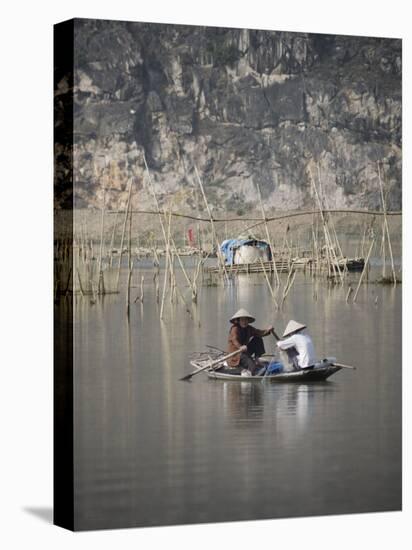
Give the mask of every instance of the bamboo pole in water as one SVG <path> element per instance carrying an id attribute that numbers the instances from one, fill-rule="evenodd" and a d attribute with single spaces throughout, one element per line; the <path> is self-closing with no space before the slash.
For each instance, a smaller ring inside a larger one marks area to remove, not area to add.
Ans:
<path id="1" fill-rule="evenodd" d="M 315 269 L 313 275 L 315 275 L 318 270 L 320 266 L 319 253 L 318 243 L 316 233 L 315 234 L 314 222 L 312 222 L 312 234 L 314 253 L 314 257 L 316 258 L 316 262 Z"/>
<path id="2" fill-rule="evenodd" d="M 386 245 L 385 241 L 386 231 L 385 223 L 383 220 L 382 227 L 381 247 L 382 261 L 382 278 L 385 279 L 386 277 Z"/>
<path id="3" fill-rule="evenodd" d="M 148 178 L 149 185 L 156 207 L 163 238 L 165 244 L 167 259 L 170 263 L 171 258 L 170 257 L 170 249 L 168 246 L 168 238 L 166 232 L 165 226 L 163 220 L 162 214 L 155 190 L 151 178 L 151 176 L 144 152 L 143 153 L 143 158 Z M 169 213 L 169 219 L 172 215 L 171 211 Z M 165 217 L 166 215 L 165 211 L 164 213 Z"/>
<path id="4" fill-rule="evenodd" d="M 396 286 L 396 282 L 397 282 L 393 256 L 390 236 L 387 218 L 387 211 L 383 188 L 383 184 L 381 178 L 379 163 L 379 160 L 377 164 L 378 168 L 378 176 L 380 188 L 381 198 L 384 215 L 384 226 L 386 230 L 387 239 L 391 262 L 392 274 L 394 286 Z"/>
<path id="5" fill-rule="evenodd" d="M 292 288 L 296 275 L 296 270 L 293 270 L 293 274 L 291 279 L 290 280 L 289 284 L 285 287 L 283 294 L 282 301 L 282 306 L 285 301 L 287 296 L 289 293 L 291 288 Z"/>
<path id="6" fill-rule="evenodd" d="M 178 260 L 180 266 L 186 280 L 188 284 L 191 289 L 192 295 L 192 300 L 196 302 L 197 293 L 196 289 L 187 273 L 176 247 L 175 241 L 174 240 L 172 236 L 171 238 L 171 242 L 173 247 L 173 251 Z"/>
<path id="7" fill-rule="evenodd" d="M 353 298 L 353 302 L 356 302 L 356 300 L 364 275 L 368 268 L 369 259 L 373 248 L 375 243 L 375 238 L 373 238 L 366 258 L 365 261 L 364 267 L 360 276 L 356 290 Z"/>
<path id="8" fill-rule="evenodd" d="M 273 265 L 273 270 L 275 274 L 276 278 L 276 282 L 277 286 L 280 286 L 280 281 L 277 269 L 275 257 L 275 252 L 269 231 L 266 215 L 262 199 L 259 185 L 257 183 L 258 197 L 261 211 L 265 226 L 265 230 L 272 257 Z"/>
<path id="9" fill-rule="evenodd" d="M 132 260 L 132 251 L 131 247 L 132 235 L 132 219 L 133 213 L 132 215 L 132 210 L 130 210 L 129 215 L 129 225 L 128 244 L 128 264 L 129 268 L 130 268 Z"/>
<path id="10" fill-rule="evenodd" d="M 336 246 L 342 259 L 344 258 L 343 254 L 337 234 L 335 226 L 333 219 L 332 213 L 329 213 L 328 220 L 330 223 L 334 237 L 334 243 L 332 244 L 336 244 Z M 321 184 L 320 168 L 319 163 L 317 163 L 318 179 L 320 187 L 321 193 L 323 196 L 323 200 L 325 204 L 326 208 L 326 210 L 329 210 L 328 202 L 324 192 L 323 191 L 322 182 Z M 330 237 L 330 232 L 329 234 L 329 239 Z M 347 271 L 346 269 L 345 267 L 345 271 Z"/>
<path id="11" fill-rule="evenodd" d="M 336 270 L 338 271 L 340 279 L 343 283 L 343 277 L 341 271 L 338 266 L 338 261 L 331 241 L 330 234 L 328 228 L 326 219 L 324 215 L 322 202 L 321 202 L 315 182 L 313 178 L 311 170 L 309 166 L 309 171 L 310 177 L 315 194 L 316 200 L 317 200 L 321 216 L 323 226 L 328 265 L 328 274 L 331 275 L 331 267 L 333 272 L 334 278 L 336 278 Z"/>
<path id="12" fill-rule="evenodd" d="M 123 254 L 123 250 L 124 242 L 126 227 L 128 216 L 130 205 L 130 201 L 132 189 L 132 183 L 133 181 L 131 177 L 129 180 L 129 187 L 125 215 L 123 223 L 121 242 L 120 247 L 120 251 L 119 262 L 116 281 L 115 288 L 117 292 L 118 290 L 119 282 L 121 266 Z"/>
<path id="13" fill-rule="evenodd" d="M 77 272 L 79 287 L 82 298 L 85 294 L 83 288 L 81 280 L 80 273 L 79 269 L 77 267 Z"/>
<path id="14" fill-rule="evenodd" d="M 70 280 L 71 282 L 72 273 L 72 269 L 70 266 L 69 271 L 66 286 L 64 294 L 67 295 L 69 294 Z"/>
<path id="15" fill-rule="evenodd" d="M 214 241 L 216 247 L 219 265 L 223 272 L 227 281 L 229 279 L 225 264 L 223 259 L 220 253 L 220 243 L 219 243 L 215 227 L 212 213 L 206 196 L 202 182 L 197 169 L 196 165 L 194 165 L 194 169 L 204 202 L 208 213 L 211 226 L 212 234 L 212 242 Z"/>
<path id="16" fill-rule="evenodd" d="M 273 300 L 277 309 L 279 309 L 279 305 L 276 298 L 276 294 L 274 289 L 273 289 L 266 271 L 266 269 L 263 261 L 262 258 L 259 258 L 264 274 L 265 278 L 267 284 Z"/>
<path id="17" fill-rule="evenodd" d="M 116 211 L 116 214 L 113 228 L 112 233 L 110 244 L 110 258 L 109 263 L 110 267 L 112 267 L 113 259 L 113 251 L 115 239 L 115 236 L 117 227 L 118 211 Z"/>
<path id="18" fill-rule="evenodd" d="M 101 213 L 100 242 L 99 252 L 98 267 L 98 294 L 104 293 L 104 277 L 102 269 L 103 248 L 104 234 L 105 210 L 105 203 L 106 187 L 105 182 L 104 171 L 101 179 L 102 181 L 103 191 Z"/>

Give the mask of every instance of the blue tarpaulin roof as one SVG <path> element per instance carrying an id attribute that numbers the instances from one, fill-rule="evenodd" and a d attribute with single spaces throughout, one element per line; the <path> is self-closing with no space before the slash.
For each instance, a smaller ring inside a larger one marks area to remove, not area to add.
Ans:
<path id="1" fill-rule="evenodd" d="M 244 245 L 248 245 L 255 246 L 259 248 L 265 249 L 269 246 L 267 242 L 254 239 L 227 239 L 220 244 L 220 249 L 225 259 L 225 263 L 231 265 L 233 264 L 235 250 Z"/>

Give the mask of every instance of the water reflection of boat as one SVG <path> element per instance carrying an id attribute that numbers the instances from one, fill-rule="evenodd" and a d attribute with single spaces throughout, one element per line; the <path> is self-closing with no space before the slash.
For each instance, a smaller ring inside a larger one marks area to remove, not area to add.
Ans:
<path id="1" fill-rule="evenodd" d="M 243 382 L 241 383 L 268 381 L 282 383 L 289 382 L 298 383 L 316 381 L 323 381 L 339 371 L 342 367 L 336 365 L 330 360 L 325 359 L 312 367 L 290 372 L 281 372 L 277 374 L 254 376 L 242 376 L 242 369 L 238 368 L 230 368 L 223 366 L 217 369 L 213 369 L 206 371 L 209 378 L 213 379 Z M 191 361 L 191 363 L 195 368 L 201 369 L 205 367 L 209 360 Z"/>

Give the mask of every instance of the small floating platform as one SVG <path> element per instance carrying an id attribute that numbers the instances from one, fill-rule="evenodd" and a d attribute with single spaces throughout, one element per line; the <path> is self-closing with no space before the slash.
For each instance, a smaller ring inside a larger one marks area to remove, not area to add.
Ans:
<path id="1" fill-rule="evenodd" d="M 266 262 L 225 265 L 226 272 L 229 274 L 254 273 L 274 272 L 274 268 L 273 261 L 264 261 Z M 292 266 L 295 267 L 303 268 L 304 264 L 296 264 L 293 262 L 284 261 L 276 261 L 276 270 L 279 272 L 289 272 Z M 217 265 L 218 266 L 208 266 L 204 268 L 204 273 L 218 273 L 222 271 L 222 267 Z"/>

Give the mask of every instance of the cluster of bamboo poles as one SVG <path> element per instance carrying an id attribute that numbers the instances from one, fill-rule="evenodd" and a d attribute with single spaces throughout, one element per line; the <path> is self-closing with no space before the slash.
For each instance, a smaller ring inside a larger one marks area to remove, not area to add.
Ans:
<path id="1" fill-rule="evenodd" d="M 121 274 L 126 254 L 127 258 L 126 308 L 129 315 L 131 303 L 144 302 L 145 286 L 144 274 L 140 278 L 139 293 L 132 299 L 133 277 L 136 264 L 132 256 L 132 236 L 133 215 L 132 202 L 135 179 L 130 177 L 127 183 L 127 199 L 124 211 L 116 211 L 113 226 L 109 229 L 106 222 L 106 191 L 110 178 L 110 168 L 100 174 L 101 188 L 100 237 L 97 246 L 88 235 L 87 219 L 76 225 L 74 247 L 67 239 L 57 244 L 57 261 L 70 267 L 64 273 L 61 269 L 55 280 L 55 294 L 66 294 L 73 291 L 83 296 L 91 296 L 91 303 L 95 302 L 98 295 L 119 292 Z M 275 307 L 280 309 L 293 289 L 299 261 L 309 254 L 305 264 L 314 278 L 326 275 L 329 283 L 343 285 L 348 275 L 345 258 L 338 237 L 333 217 L 322 188 L 320 169 L 317 164 L 317 182 L 309 169 L 310 180 L 316 207 L 312 216 L 311 230 L 311 249 L 301 250 L 299 240 L 293 243 L 289 236 L 289 224 L 285 230 L 283 244 L 275 248 L 270 224 L 277 220 L 289 219 L 293 214 L 269 218 L 266 213 L 259 185 L 256 189 L 261 218 L 242 218 L 242 222 L 255 221 L 253 225 L 244 227 L 244 231 L 258 239 L 265 239 L 268 243 L 272 258 L 268 269 L 268 263 L 260 260 L 259 267 L 263 275 Z M 185 266 L 173 235 L 172 220 L 185 215 L 173 211 L 173 202 L 166 208 L 161 209 L 146 159 L 143 155 L 148 185 L 155 207 L 150 213 L 157 216 L 163 245 L 164 270 L 160 271 L 160 259 L 157 246 L 151 245 L 154 269 L 152 280 L 155 290 L 156 301 L 159 305 L 160 319 L 164 318 L 166 300 L 182 302 L 188 314 L 192 315 L 189 303 L 197 303 L 200 277 L 206 259 L 200 247 L 195 258 L 195 267 L 191 270 Z M 224 229 L 227 238 L 227 222 L 232 220 L 215 220 L 199 172 L 194 164 L 196 180 L 208 217 L 201 221 L 207 221 L 209 228 L 210 248 L 217 251 L 218 282 L 227 283 L 233 275 L 233 270 L 228 268 L 220 251 L 220 239 L 217 226 L 220 222 L 225 221 Z M 388 222 L 388 213 L 379 162 L 377 167 L 382 207 L 382 211 L 375 213 L 383 216 L 381 245 L 382 265 L 382 282 L 392 282 L 395 286 L 397 281 Z M 368 274 L 371 256 L 377 242 L 373 226 L 376 215 L 370 224 L 365 223 L 360 252 L 365 261 L 355 292 L 349 285 L 346 301 L 353 295 L 352 301 L 356 301 L 360 286 Z M 391 277 L 387 277 L 387 251 L 391 262 Z M 115 255 L 116 246 L 119 230 L 121 235 L 120 244 Z M 73 253 L 73 269 L 67 257 Z M 279 277 L 280 270 L 287 273 L 286 277 Z M 200 219 L 188 214 L 187 218 Z M 106 232 L 109 236 L 106 243 Z"/>

